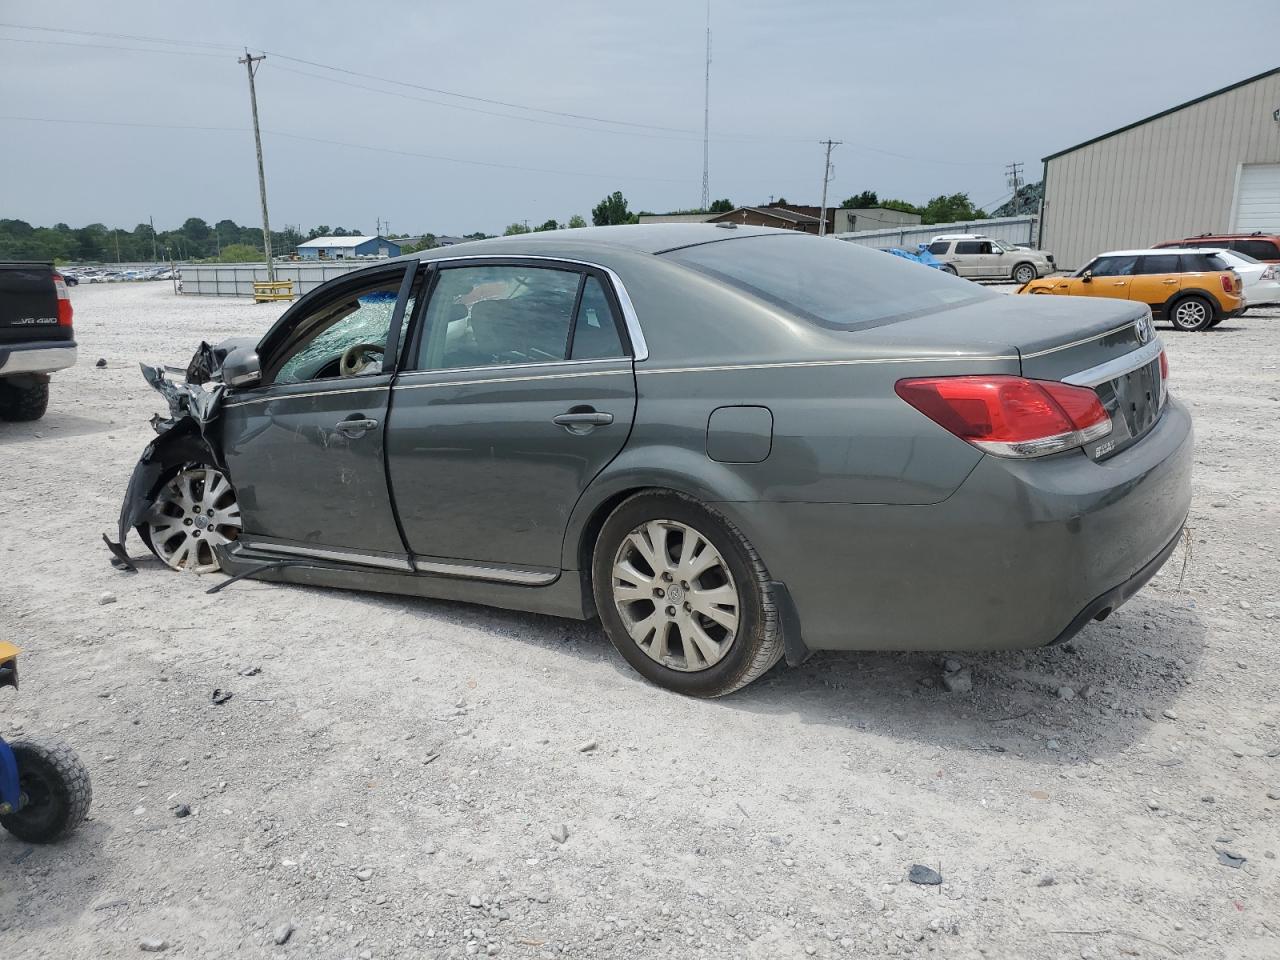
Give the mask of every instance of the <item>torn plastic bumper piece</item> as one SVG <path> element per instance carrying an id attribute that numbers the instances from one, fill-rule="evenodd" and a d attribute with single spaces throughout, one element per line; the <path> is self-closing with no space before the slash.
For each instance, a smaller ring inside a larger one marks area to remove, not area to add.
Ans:
<path id="1" fill-rule="evenodd" d="M 153 417 L 152 424 L 158 435 L 145 449 L 129 481 L 120 513 L 116 541 L 104 533 L 103 538 L 113 555 L 112 564 L 118 568 L 136 572 L 136 568 L 124 545 L 129 531 L 144 521 L 164 483 L 184 465 L 194 463 L 209 464 L 229 474 L 221 452 L 218 417 L 225 388 L 223 384 L 210 380 L 221 370 L 217 350 L 202 342 L 187 372 L 198 381 L 175 382 L 168 379 L 163 367 L 141 365 L 143 376 L 169 402 L 169 418 Z"/>

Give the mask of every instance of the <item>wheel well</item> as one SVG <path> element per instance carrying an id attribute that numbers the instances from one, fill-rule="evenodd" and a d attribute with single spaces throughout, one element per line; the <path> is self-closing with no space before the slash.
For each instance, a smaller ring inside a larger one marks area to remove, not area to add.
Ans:
<path id="1" fill-rule="evenodd" d="M 1166 316 L 1181 302 L 1193 298 L 1197 298 L 1205 301 L 1215 315 L 1221 311 L 1221 305 L 1209 291 L 1194 289 L 1182 290 L 1172 296 L 1165 304 L 1164 312 Z"/>
<path id="2" fill-rule="evenodd" d="M 640 492 L 675 492 L 664 488 L 641 486 L 621 491 L 611 496 L 598 505 L 584 526 L 578 546 L 578 568 L 589 585 L 591 579 L 593 554 L 595 545 L 601 530 L 608 517 L 619 504 Z"/>
<path id="3" fill-rule="evenodd" d="M 1017 271 L 1021 267 L 1025 266 L 1030 267 L 1037 276 L 1038 278 L 1039 272 L 1034 263 L 1027 261 L 1019 261 L 1021 262 L 1015 263 L 1011 271 L 1011 275 Z"/>

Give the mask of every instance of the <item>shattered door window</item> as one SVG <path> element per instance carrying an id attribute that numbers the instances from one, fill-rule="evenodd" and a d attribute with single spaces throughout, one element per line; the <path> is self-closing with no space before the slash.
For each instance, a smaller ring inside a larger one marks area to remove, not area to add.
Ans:
<path id="1" fill-rule="evenodd" d="M 296 383 L 333 377 L 369 376 L 381 372 L 384 352 L 401 282 L 398 278 L 360 290 L 355 290 L 318 308 L 317 312 L 299 321 L 300 339 L 288 346 L 286 357 L 277 370 L 273 381 L 278 384 Z M 406 308 L 406 317 L 412 313 L 412 297 Z"/>

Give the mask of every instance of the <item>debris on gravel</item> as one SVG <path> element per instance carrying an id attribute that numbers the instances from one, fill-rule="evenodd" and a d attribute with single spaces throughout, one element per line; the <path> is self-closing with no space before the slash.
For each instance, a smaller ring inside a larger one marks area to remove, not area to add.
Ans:
<path id="1" fill-rule="evenodd" d="M 972 691 L 972 678 L 970 669 L 966 668 L 952 673 L 945 673 L 942 678 L 943 684 L 950 693 L 967 693 Z"/>
<path id="2" fill-rule="evenodd" d="M 113 592 L 105 591 L 98 596 L 98 605 L 104 605 L 116 603 L 118 598 Z"/>
<path id="3" fill-rule="evenodd" d="M 925 865 L 913 864 L 908 871 L 908 880 L 913 884 L 934 886 L 939 885 L 943 882 L 942 875 L 936 870 Z"/>
<path id="4" fill-rule="evenodd" d="M 277 945 L 284 945 L 290 940 L 296 928 L 292 922 L 286 922 L 277 926 L 274 930 L 272 936 L 273 943 Z"/>

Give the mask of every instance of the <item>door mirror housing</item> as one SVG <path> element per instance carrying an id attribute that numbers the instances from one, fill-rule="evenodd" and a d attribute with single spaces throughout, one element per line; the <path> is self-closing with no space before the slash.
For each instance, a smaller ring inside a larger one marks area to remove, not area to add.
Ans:
<path id="1" fill-rule="evenodd" d="M 1082 282 L 1091 282 L 1092 278 L 1092 271 L 1087 270 L 1081 275 Z"/>
<path id="2" fill-rule="evenodd" d="M 222 366 L 222 380 L 228 386 L 234 388 L 246 388 L 261 384 L 262 378 L 260 359 L 256 351 L 248 350 L 238 350 L 230 353 L 225 359 Z"/>

